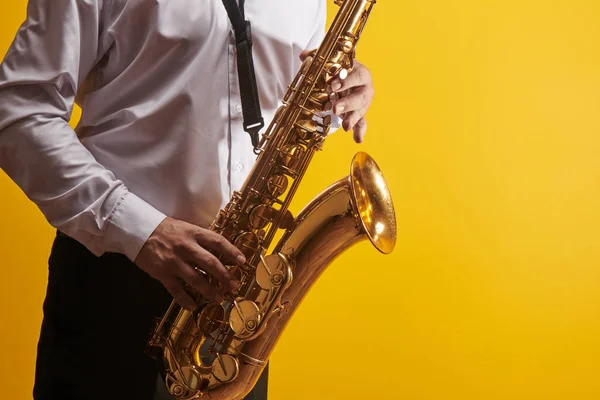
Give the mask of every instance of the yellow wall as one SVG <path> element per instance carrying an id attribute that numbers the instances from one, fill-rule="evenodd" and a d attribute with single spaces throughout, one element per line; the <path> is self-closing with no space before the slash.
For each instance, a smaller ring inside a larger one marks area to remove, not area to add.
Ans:
<path id="1" fill-rule="evenodd" d="M 353 145 L 348 134 L 335 134 L 315 162 L 295 207 L 346 172 L 351 155 L 358 150 L 370 151 L 384 169 L 395 199 L 399 221 L 399 244 L 393 256 L 382 257 L 363 244 L 344 255 L 323 277 L 295 317 L 272 358 L 271 399 L 280 400 L 399 399 L 600 399 L 600 50 L 600 8 L 596 0 L 380 0 L 360 44 L 360 58 L 372 68 L 377 84 L 376 102 L 369 115 L 370 133 L 364 146 Z M 0 281 L 0 325 L 2 398 L 29 399 L 46 276 L 46 260 L 53 232 L 35 209 L 6 176 L 0 176 L 0 247 L 2 274 Z M 25 0 L 4 1 L 0 22 L 0 52 L 4 52 L 24 14 Z"/>

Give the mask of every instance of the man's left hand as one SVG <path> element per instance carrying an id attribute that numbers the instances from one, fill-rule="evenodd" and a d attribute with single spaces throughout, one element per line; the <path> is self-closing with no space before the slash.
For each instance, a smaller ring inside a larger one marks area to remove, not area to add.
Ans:
<path id="1" fill-rule="evenodd" d="M 332 81 L 330 85 L 332 92 L 338 96 L 334 106 L 334 113 L 341 117 L 343 121 L 342 126 L 345 131 L 353 130 L 354 134 L 354 139 L 356 143 L 362 143 L 366 134 L 367 124 L 365 116 L 371 104 L 374 97 L 374 87 L 371 73 L 368 68 L 361 63 L 355 60 L 352 72 L 343 80 L 337 78 Z"/>
<path id="2" fill-rule="evenodd" d="M 335 94 L 336 100 L 334 103 L 334 113 L 342 118 L 342 128 L 347 131 L 353 130 L 354 134 L 354 139 L 356 143 L 362 143 L 366 134 L 367 124 L 365 117 L 374 97 L 374 87 L 371 73 L 368 68 L 358 61 L 354 60 L 353 71 L 343 80 L 336 78 L 330 84 L 330 90 Z M 300 58 L 303 61 L 311 52 L 306 50 L 301 53 Z"/>

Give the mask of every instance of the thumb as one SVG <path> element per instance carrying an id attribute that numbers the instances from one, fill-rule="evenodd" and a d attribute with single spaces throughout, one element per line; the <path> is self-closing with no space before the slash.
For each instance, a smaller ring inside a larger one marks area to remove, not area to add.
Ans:
<path id="1" fill-rule="evenodd" d="M 303 61 L 315 50 L 304 50 L 300 53 L 299 57 L 301 61 Z"/>

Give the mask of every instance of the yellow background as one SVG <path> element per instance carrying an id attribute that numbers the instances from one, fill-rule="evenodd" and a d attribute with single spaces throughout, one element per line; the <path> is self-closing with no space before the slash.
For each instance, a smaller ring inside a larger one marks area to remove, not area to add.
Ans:
<path id="1" fill-rule="evenodd" d="M 394 196 L 399 223 L 399 243 L 393 256 L 383 257 L 364 244 L 349 251 L 322 277 L 295 317 L 273 356 L 270 393 L 272 400 L 387 399 L 600 399 L 600 6 L 596 0 L 380 0 L 360 42 L 359 58 L 372 68 L 378 93 L 369 117 L 369 137 L 363 146 L 353 145 L 348 134 L 335 134 L 315 162 L 296 204 L 296 209 L 328 184 L 345 174 L 352 154 L 359 149 L 372 153 L 384 170 Z M 1 398 L 18 400 L 30 398 L 38 333 L 47 272 L 46 261 L 53 233 L 35 207 L 5 175 L 0 176 L 0 310 Z M 24 16 L 25 0 L 4 0 L 0 20 L 0 55 L 5 51 Z"/>

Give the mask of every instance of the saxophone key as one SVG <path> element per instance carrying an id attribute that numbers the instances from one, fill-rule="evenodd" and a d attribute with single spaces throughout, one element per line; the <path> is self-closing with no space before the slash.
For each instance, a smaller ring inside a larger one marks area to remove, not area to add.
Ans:
<path id="1" fill-rule="evenodd" d="M 294 229 L 296 226 L 296 222 L 295 218 L 291 212 L 292 211 L 286 210 L 282 217 L 280 222 L 279 225 L 279 229 L 290 230 L 290 229 Z"/>
<path id="2" fill-rule="evenodd" d="M 237 376 L 239 372 L 239 361 L 234 357 L 228 354 L 219 354 L 212 364 L 212 373 L 216 380 L 222 383 L 232 382 Z"/>
<path id="3" fill-rule="evenodd" d="M 341 44 L 341 49 L 345 54 L 349 54 L 353 52 L 355 48 L 354 42 L 348 38 L 347 37 L 343 37 L 339 40 L 340 46 Z"/>
<path id="4" fill-rule="evenodd" d="M 329 94 L 325 91 L 317 91 L 308 99 L 317 111 L 322 112 L 326 112 L 332 110 L 333 104 L 330 99 Z"/>
<path id="5" fill-rule="evenodd" d="M 256 282 L 263 290 L 270 291 L 280 287 L 285 282 L 285 272 L 286 266 L 284 260 L 276 254 L 272 254 L 266 257 L 262 256 L 256 270 Z"/>
<path id="6" fill-rule="evenodd" d="M 291 144 L 284 147 L 280 152 L 280 160 L 283 165 L 284 166 L 292 170 L 294 170 L 298 167 L 301 162 L 306 151 L 304 147 L 300 145 L 296 144 Z"/>
<path id="7" fill-rule="evenodd" d="M 250 213 L 249 220 L 251 226 L 255 229 L 264 229 L 268 224 L 272 223 L 279 214 L 279 211 L 267 205 L 259 205 L 254 207 Z"/>
<path id="8" fill-rule="evenodd" d="M 324 128 L 329 127 L 327 126 L 331 125 L 331 115 L 325 115 L 321 117 L 321 126 Z"/>
<path id="9" fill-rule="evenodd" d="M 278 174 L 269 178 L 267 182 L 267 188 L 269 191 L 271 196 L 278 198 L 287 191 L 288 185 L 288 178 L 284 175 Z"/>
<path id="10" fill-rule="evenodd" d="M 330 84 L 333 80 L 337 78 L 343 80 L 344 80 L 348 77 L 349 73 L 348 69 L 347 69 L 338 63 L 328 63 L 325 68 L 326 68 L 325 80 L 327 84 Z"/>
<path id="11" fill-rule="evenodd" d="M 244 339 L 251 336 L 259 327 L 261 319 L 260 310 L 257 304 L 250 300 L 236 300 L 229 316 L 229 324 L 238 339 Z"/>
<path id="12" fill-rule="evenodd" d="M 225 323 L 225 311 L 221 305 L 216 303 L 211 303 L 204 308 L 200 313 L 197 318 L 197 325 L 199 330 L 204 334 L 209 334 L 214 332 Z"/>
<path id="13" fill-rule="evenodd" d="M 259 237 L 255 234 L 251 232 L 244 232 L 237 236 L 234 242 L 234 244 L 244 255 L 247 259 L 253 256 L 260 248 L 260 241 Z"/>

